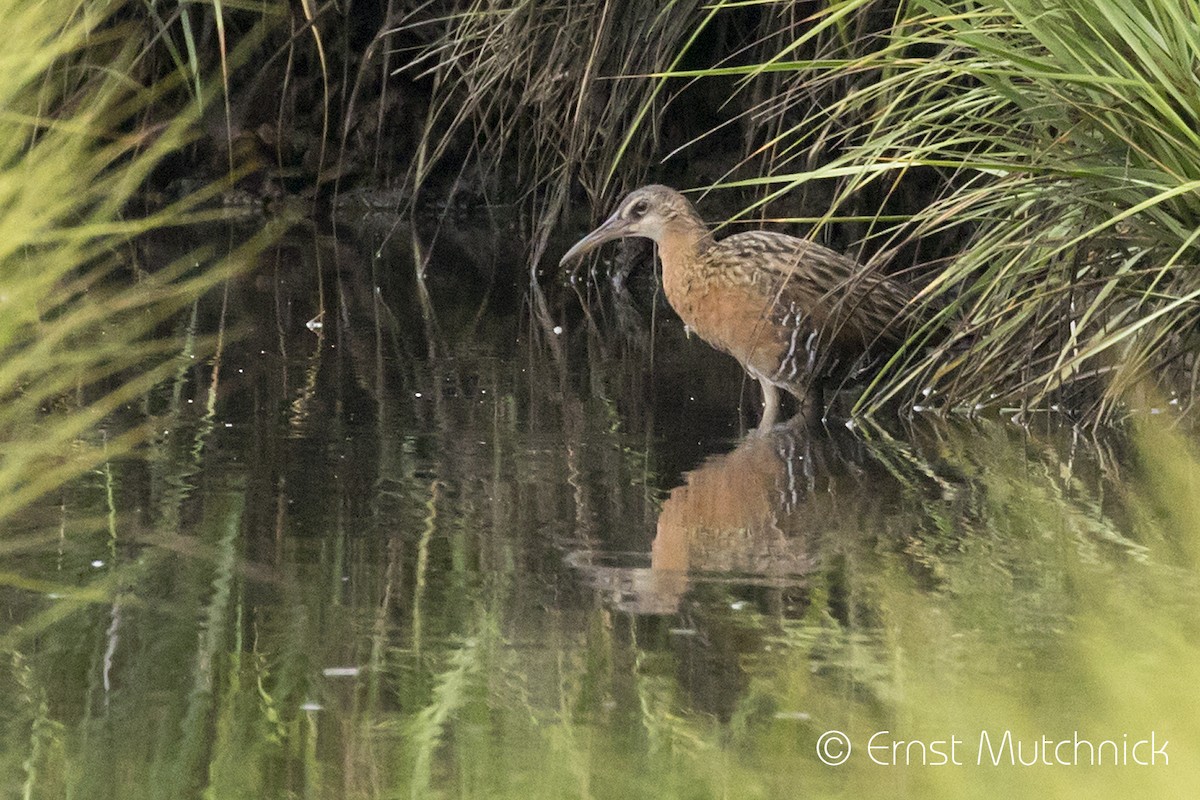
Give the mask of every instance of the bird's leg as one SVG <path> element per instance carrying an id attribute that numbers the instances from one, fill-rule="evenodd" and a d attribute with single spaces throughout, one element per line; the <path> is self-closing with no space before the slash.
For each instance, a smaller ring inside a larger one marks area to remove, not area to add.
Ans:
<path id="1" fill-rule="evenodd" d="M 769 381 L 764 377 L 760 377 L 759 381 L 762 387 L 763 395 L 763 413 L 760 421 L 759 430 L 765 431 L 773 426 L 776 422 L 779 410 L 779 390 L 777 386 Z"/>

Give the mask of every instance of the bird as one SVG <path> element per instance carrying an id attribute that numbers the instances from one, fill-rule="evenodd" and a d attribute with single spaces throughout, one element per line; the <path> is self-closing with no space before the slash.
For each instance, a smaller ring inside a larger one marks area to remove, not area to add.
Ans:
<path id="1" fill-rule="evenodd" d="M 667 300 L 688 329 L 716 349 L 734 357 L 762 389 L 763 405 L 760 429 L 774 425 L 780 409 L 780 389 L 796 397 L 810 415 L 822 404 L 822 387 L 831 380 L 864 370 L 874 356 L 902 346 L 917 315 L 914 291 L 902 282 L 865 268 L 851 258 L 809 240 L 767 230 L 746 231 L 717 240 L 689 200 L 677 190 L 663 185 L 646 185 L 629 193 L 605 222 L 574 244 L 561 258 L 559 268 L 607 242 L 628 237 L 645 237 L 655 242 L 662 265 L 662 284 Z"/>

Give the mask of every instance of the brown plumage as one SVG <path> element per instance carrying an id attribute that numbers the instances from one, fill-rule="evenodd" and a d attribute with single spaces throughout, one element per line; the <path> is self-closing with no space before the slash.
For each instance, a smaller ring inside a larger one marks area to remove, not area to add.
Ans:
<path id="1" fill-rule="evenodd" d="M 764 397 L 763 424 L 772 425 L 777 415 L 780 388 L 811 404 L 811 390 L 828 377 L 845 374 L 877 351 L 893 348 L 905 339 L 913 293 L 896 280 L 867 272 L 853 260 L 808 240 L 768 231 L 744 232 L 716 241 L 685 196 L 666 186 L 650 185 L 631 192 L 607 221 L 572 247 L 559 263 L 564 263 L 608 241 L 635 235 L 655 240 L 662 263 L 663 285 L 668 301 L 689 328 L 714 347 L 735 357 L 762 386 Z"/>

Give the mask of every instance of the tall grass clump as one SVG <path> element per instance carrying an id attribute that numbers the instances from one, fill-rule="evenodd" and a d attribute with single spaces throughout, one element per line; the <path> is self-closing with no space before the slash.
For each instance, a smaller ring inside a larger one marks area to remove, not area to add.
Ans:
<path id="1" fill-rule="evenodd" d="M 155 99 L 155 91 L 138 85 L 126 71 L 138 53 L 116 15 L 122 4 L 0 0 L 6 43 L 0 56 L 0 293 L 0 522 L 56 487 L 131 447 L 144 433 L 135 426 L 114 424 L 112 416 L 173 370 L 180 344 L 154 336 L 161 323 L 229 272 L 227 267 L 201 268 L 194 259 L 152 272 L 143 272 L 133 260 L 132 236 L 184 220 L 197 197 L 148 217 L 131 218 L 126 209 L 159 159 L 184 142 L 185 118 L 146 134 L 135 126 L 136 115 Z M 8 553 L 21 547 L 20 541 L 5 542 Z"/>
<path id="2" fill-rule="evenodd" d="M 812 180 L 837 180 L 832 217 L 865 192 L 888 198 L 920 180 L 929 200 L 901 227 L 876 226 L 878 266 L 901 246 L 935 236 L 955 241 L 954 256 L 932 267 L 925 295 L 952 333 L 932 347 L 919 347 L 921 336 L 879 376 L 863 406 L 872 407 L 887 399 L 940 392 L 950 406 L 1066 404 L 1097 420 L 1129 407 L 1135 390 L 1147 377 L 1165 381 L 1167 390 L 1196 384 L 1196 322 L 1200 284 L 1200 6 L 1171 0 L 909 0 L 869 54 L 823 61 L 771 59 L 746 72 L 750 81 L 766 69 L 786 69 L 810 86 L 851 79 L 853 87 L 840 99 L 781 129 L 776 146 L 789 153 L 820 151 L 827 156 L 817 168 L 798 172 L 783 162 L 763 180 L 781 194 Z M 873 2 L 849 0 L 826 7 L 825 14 L 867 13 Z"/>
<path id="3" fill-rule="evenodd" d="M 704 113 L 701 107 L 672 104 L 688 87 L 688 81 L 654 77 L 684 69 L 693 59 L 712 60 L 712 40 L 724 41 L 734 36 L 722 29 L 725 3 L 705 4 L 689 0 L 667 4 L 643 2 L 614 4 L 591 0 L 554 5 L 517 0 L 508 4 L 470 0 L 447 12 L 425 3 L 403 17 L 392 33 L 416 42 L 405 49 L 402 70 L 412 78 L 430 82 L 430 99 L 409 181 L 419 189 L 436 176 L 466 177 L 466 184 L 514 195 L 535 215 L 533 257 L 536 262 L 569 200 L 571 188 L 580 185 L 592 204 L 601 207 L 642 178 L 667 155 L 660 143 L 671 138 L 666 128 L 683 126 L 684 117 Z"/>

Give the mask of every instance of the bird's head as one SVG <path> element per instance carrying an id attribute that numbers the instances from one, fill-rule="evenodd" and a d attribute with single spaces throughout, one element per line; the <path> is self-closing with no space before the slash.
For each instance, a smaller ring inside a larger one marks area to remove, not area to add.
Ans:
<path id="1" fill-rule="evenodd" d="M 674 220 L 682 218 L 693 224 L 700 223 L 689 201 L 678 191 L 662 185 L 650 185 L 634 190 L 620 202 L 615 212 L 601 225 L 571 247 L 560 261 L 560 266 L 592 250 L 605 242 L 621 238 L 639 236 L 661 242 L 666 229 Z"/>

